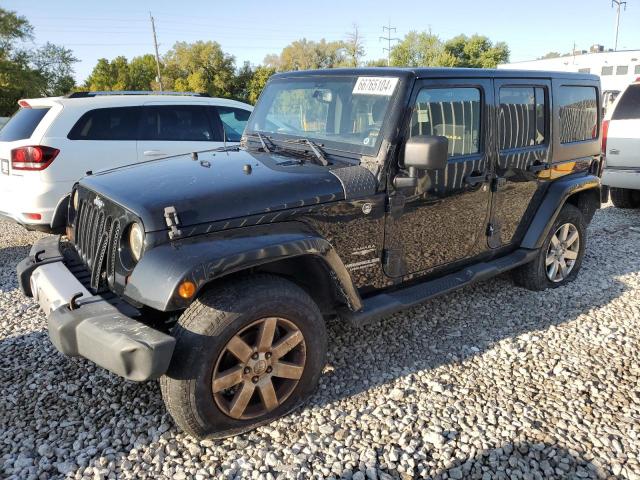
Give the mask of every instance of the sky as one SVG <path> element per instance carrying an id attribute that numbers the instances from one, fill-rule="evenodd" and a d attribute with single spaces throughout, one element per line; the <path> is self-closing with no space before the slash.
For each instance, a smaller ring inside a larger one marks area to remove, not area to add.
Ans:
<path id="1" fill-rule="evenodd" d="M 386 58 L 383 48 L 388 45 L 378 37 L 389 36 L 382 25 L 390 25 L 396 29 L 390 36 L 401 38 L 411 30 L 432 32 L 445 40 L 461 33 L 486 35 L 493 41 L 506 41 L 511 49 L 511 61 L 532 60 L 550 51 L 569 53 L 575 44 L 578 49 L 587 49 L 595 42 L 613 48 L 616 16 L 609 0 L 538 0 L 532 3 L 513 0 L 452 0 L 446 1 L 370 0 L 272 1 L 238 0 L 233 1 L 201 0 L 111 0 L 96 2 L 92 0 L 0 0 L 0 7 L 15 11 L 29 20 L 34 28 L 35 38 L 26 47 L 34 48 L 48 41 L 69 47 L 80 61 L 75 67 L 76 80 L 83 83 L 100 57 L 111 59 L 119 55 L 130 57 L 154 52 L 149 12 L 155 17 L 160 54 L 166 53 L 176 41 L 212 40 L 220 43 L 224 51 L 235 56 L 238 67 L 245 61 L 258 65 L 269 53 L 278 53 L 288 44 L 300 38 L 342 40 L 356 23 L 365 39 L 366 59 Z M 640 49 L 640 0 L 628 0 L 626 11 L 622 10 L 618 49 Z"/>

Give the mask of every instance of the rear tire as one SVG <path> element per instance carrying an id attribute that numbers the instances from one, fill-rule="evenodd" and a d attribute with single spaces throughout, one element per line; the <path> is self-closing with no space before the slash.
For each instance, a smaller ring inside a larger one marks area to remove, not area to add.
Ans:
<path id="1" fill-rule="evenodd" d="M 513 270 L 512 275 L 515 284 L 533 291 L 538 291 L 562 286 L 574 280 L 580 269 L 586 246 L 586 227 L 583 215 L 579 209 L 571 204 L 565 204 L 560 212 L 548 234 L 536 258 L 531 262 Z"/>
<path id="2" fill-rule="evenodd" d="M 161 392 L 167 408 L 177 425 L 188 434 L 198 438 L 210 437 L 221 438 L 253 429 L 287 413 L 302 403 L 315 389 L 326 361 L 327 340 L 324 320 L 317 306 L 305 291 L 290 281 L 271 275 L 256 275 L 234 280 L 218 288 L 205 291 L 183 314 L 172 332 L 177 341 L 169 371 L 160 379 Z"/>
<path id="3" fill-rule="evenodd" d="M 611 200 L 615 207 L 623 209 L 640 208 L 640 190 L 627 189 L 623 188 L 613 188 L 613 186 L 610 190 Z"/>

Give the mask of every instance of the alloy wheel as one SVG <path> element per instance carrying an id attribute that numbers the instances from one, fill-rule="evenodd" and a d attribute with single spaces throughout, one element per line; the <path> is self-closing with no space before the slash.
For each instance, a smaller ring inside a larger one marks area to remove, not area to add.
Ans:
<path id="1" fill-rule="evenodd" d="M 559 227 L 551 238 L 546 255 L 545 266 L 548 279 L 553 282 L 557 283 L 562 281 L 568 277 L 574 266 L 578 257 L 580 242 L 579 233 L 575 225 L 569 223 L 565 223 Z"/>
<path id="2" fill-rule="evenodd" d="M 214 399 L 218 407 L 229 417 L 240 420 L 257 418 L 271 412 L 283 403 L 295 389 L 304 371 L 306 359 L 306 346 L 303 334 L 297 326 L 290 321 L 280 317 L 270 317 L 257 320 L 232 337 L 219 356 L 213 371 L 212 388 Z"/>

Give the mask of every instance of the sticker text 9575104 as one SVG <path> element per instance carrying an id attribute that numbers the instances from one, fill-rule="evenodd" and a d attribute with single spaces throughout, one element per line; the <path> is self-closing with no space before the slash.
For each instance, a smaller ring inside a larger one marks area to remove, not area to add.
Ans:
<path id="1" fill-rule="evenodd" d="M 399 78 L 389 77 L 358 77 L 353 89 L 352 94 L 371 95 L 390 96 L 393 94 Z"/>

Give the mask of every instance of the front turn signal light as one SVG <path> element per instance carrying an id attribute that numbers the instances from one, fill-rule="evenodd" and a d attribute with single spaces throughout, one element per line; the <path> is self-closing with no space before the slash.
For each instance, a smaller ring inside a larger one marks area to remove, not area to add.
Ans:
<path id="1" fill-rule="evenodd" d="M 196 291 L 196 285 L 192 281 L 186 280 L 181 283 L 178 288 L 178 295 L 184 299 L 188 299 L 192 298 Z"/>

